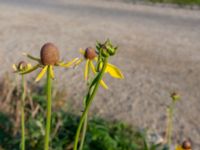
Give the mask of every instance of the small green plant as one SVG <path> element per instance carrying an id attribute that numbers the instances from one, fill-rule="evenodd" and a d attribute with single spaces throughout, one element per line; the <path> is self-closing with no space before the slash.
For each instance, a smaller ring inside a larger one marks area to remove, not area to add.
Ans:
<path id="1" fill-rule="evenodd" d="M 25 105 L 26 91 L 26 87 L 25 78 L 23 74 L 20 76 L 22 77 L 21 82 L 22 93 L 21 96 L 21 107 L 20 105 L 21 109 L 21 145 L 20 143 L 21 150 L 25 150 L 25 114 L 24 109 Z M 13 66 L 14 72 L 17 73 L 24 71 L 25 71 L 31 68 L 31 64 L 27 64 L 25 61 L 21 61 L 17 64 L 19 65 L 13 64 Z"/>
<path id="2" fill-rule="evenodd" d="M 88 113 L 100 86 L 107 90 L 108 88 L 107 84 L 103 81 L 104 74 L 108 73 L 111 77 L 123 80 L 124 76 L 119 68 L 109 63 L 109 58 L 115 55 L 117 49 L 110 40 L 107 40 L 103 43 L 97 42 L 96 49 L 89 47 L 84 50 L 81 49 L 82 58 L 75 58 L 71 61 L 66 63 L 67 62 L 60 61 L 60 56 L 58 48 L 53 43 L 47 43 L 43 45 L 40 51 L 40 59 L 28 54 L 24 54 L 29 58 L 37 62 L 33 67 L 29 64 L 22 61 L 17 65 L 13 65 L 15 72 L 20 74 L 22 78 L 21 111 L 21 140 L 16 140 L 18 136 L 14 135 L 8 136 L 8 139 L 14 139 L 12 144 L 6 142 L 9 146 L 4 148 L 15 150 L 17 146 L 24 150 L 26 148 L 30 150 L 51 150 L 49 149 L 58 150 L 126 150 L 169 150 L 171 143 L 173 132 L 173 119 L 175 106 L 176 102 L 181 98 L 176 92 L 171 94 L 172 101 L 167 110 L 168 118 L 166 135 L 167 143 L 161 143 L 149 141 L 146 131 L 144 132 L 136 132 L 122 123 L 116 122 L 114 124 L 98 118 L 92 119 L 88 119 Z M 84 79 L 86 80 L 87 92 L 83 99 L 83 103 L 84 109 L 80 117 L 70 114 L 63 110 L 52 112 L 52 81 L 55 77 L 53 68 L 58 66 L 67 68 L 78 65 L 85 60 Z M 35 95 L 33 93 L 34 104 L 31 104 L 25 108 L 26 89 L 24 75 L 34 71 L 39 68 L 42 68 L 34 81 L 39 82 L 46 73 L 46 81 L 45 88 Z M 188 143 L 184 144 L 186 145 L 178 146 L 177 145 L 176 150 L 183 150 L 183 148 L 188 147 Z M 27 129 L 25 130 L 25 112 L 27 113 L 26 118 L 26 125 Z M 25 139 L 25 132 L 26 131 L 28 136 Z M 6 131 L 1 133 L 6 135 Z"/>
<path id="3" fill-rule="evenodd" d="M 180 100 L 180 95 L 177 93 L 175 92 L 171 94 L 171 98 L 172 100 L 170 105 L 167 109 L 167 116 L 168 120 L 166 134 L 167 143 L 170 147 L 171 144 L 173 131 L 173 123 L 174 111 L 176 102 Z"/>
<path id="4" fill-rule="evenodd" d="M 47 74 L 46 87 L 47 105 L 46 122 L 45 137 L 44 150 L 49 150 L 50 135 L 51 123 L 51 106 L 52 108 L 51 100 L 52 102 L 51 93 L 52 81 L 50 80 L 54 79 L 54 74 L 53 67 L 56 66 L 60 66 L 68 68 L 69 67 L 73 65 L 77 60 L 77 58 L 73 59 L 71 62 L 65 63 L 60 61 L 59 58 L 59 51 L 57 47 L 53 44 L 51 43 L 47 43 L 43 45 L 40 52 L 40 58 L 37 58 L 32 56 L 28 54 L 26 54 L 29 58 L 38 62 L 38 64 L 33 67 L 28 69 L 24 71 L 20 71 L 21 74 L 23 75 L 31 72 L 37 69 L 38 68 L 42 68 L 42 70 L 38 75 L 35 81 L 37 82 L 38 81 L 43 77 L 46 72 Z"/>
<path id="5" fill-rule="evenodd" d="M 113 46 L 110 40 L 107 40 L 105 43 L 101 44 L 102 43 L 97 43 L 96 48 L 97 48 L 97 52 L 92 48 L 88 48 L 84 51 L 81 51 L 81 52 L 86 60 L 85 72 L 84 74 L 86 81 L 88 78 L 90 67 L 91 69 L 95 75 L 95 76 L 91 81 L 89 84 L 88 92 L 84 99 L 84 104 L 85 108 L 80 119 L 79 125 L 76 133 L 74 145 L 73 150 L 77 150 L 81 131 L 82 127 L 83 129 L 83 135 L 81 139 L 80 146 L 79 150 L 82 150 L 83 145 L 85 137 L 86 127 L 87 129 L 87 118 L 90 107 L 93 101 L 98 89 L 100 84 L 105 88 L 109 88 L 107 86 L 102 79 L 105 72 L 108 72 L 112 77 L 119 78 L 124 78 L 123 74 L 121 72 L 118 68 L 113 65 L 109 64 L 108 61 L 109 57 L 114 55 L 116 53 L 117 47 Z M 96 59 L 96 66 L 91 62 Z"/>
<path id="6" fill-rule="evenodd" d="M 103 150 L 101 149 L 110 150 L 144 150 L 143 140 L 138 129 L 128 125 L 120 121 L 110 121 L 96 116 L 92 116 L 88 121 L 88 128 L 86 134 L 85 143 L 83 146 L 83 150 Z M 34 108 L 27 107 L 25 112 L 27 113 L 26 122 L 26 134 L 28 135 L 26 138 L 26 149 L 31 150 L 43 150 L 45 130 L 45 120 L 44 116 L 46 113 L 46 109 L 47 105 L 45 99 L 46 101 L 46 91 L 40 87 L 33 85 L 31 85 L 35 87 L 31 91 L 32 98 L 27 97 L 27 106 L 29 106 L 31 102 L 30 103 L 31 98 L 34 103 Z M 74 137 L 79 123 L 80 118 L 79 116 L 65 111 L 66 109 L 65 107 L 52 112 L 52 122 L 51 126 L 52 131 L 51 138 L 51 148 L 54 150 L 72 150 L 73 148 Z M 1 123 L 0 132 L 0 146 L 5 150 L 19 150 L 20 140 L 18 139 L 18 135 L 14 136 L 12 135 L 12 131 L 14 127 L 12 125 L 13 123 L 7 115 L 0 113 L 0 125 Z M 38 93 L 38 88 L 41 89 Z M 52 105 L 53 109 L 56 107 Z"/>

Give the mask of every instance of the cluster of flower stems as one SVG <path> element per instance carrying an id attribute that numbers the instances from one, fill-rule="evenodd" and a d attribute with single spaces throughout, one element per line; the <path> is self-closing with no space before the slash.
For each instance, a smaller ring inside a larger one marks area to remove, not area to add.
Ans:
<path id="1" fill-rule="evenodd" d="M 21 60 L 18 65 L 13 65 L 15 72 L 20 74 L 22 78 L 22 86 L 21 109 L 21 140 L 20 149 L 25 150 L 25 114 L 24 110 L 25 104 L 26 94 L 25 75 L 32 72 L 38 68 L 42 68 L 35 81 L 37 82 L 44 76 L 45 72 L 47 76 L 46 81 L 46 94 L 47 98 L 46 119 L 46 124 L 44 142 L 44 150 L 50 150 L 50 144 L 51 140 L 50 136 L 51 122 L 52 95 L 51 97 L 52 89 L 52 79 L 54 79 L 54 73 L 53 68 L 58 66 L 68 68 L 72 66 L 78 66 L 81 62 L 85 60 L 84 78 L 87 82 L 87 92 L 83 99 L 84 109 L 80 118 L 80 120 L 77 128 L 75 137 L 74 142 L 73 150 L 81 150 L 83 149 L 86 132 L 87 128 L 88 114 L 90 107 L 96 95 L 100 85 L 104 88 L 108 90 L 108 87 L 102 78 L 106 72 L 113 78 L 123 79 L 124 77 L 121 71 L 115 66 L 109 63 L 108 62 L 109 57 L 115 55 L 117 48 L 113 46 L 110 40 L 108 40 L 101 44 L 101 43 L 97 42 L 96 49 L 89 47 L 84 50 L 81 49 L 80 52 L 82 54 L 82 58 L 76 58 L 69 62 L 64 62 L 59 60 L 59 53 L 58 49 L 55 45 L 51 43 L 47 43 L 42 46 L 40 53 L 40 58 L 38 58 L 28 54 L 26 54 L 27 57 L 37 62 L 36 66 L 32 66 L 32 65 Z M 171 96 L 172 100 L 171 105 L 167 108 L 168 120 L 166 134 L 167 144 L 171 145 L 172 134 L 173 130 L 173 120 L 174 110 L 175 104 L 180 98 L 179 94 L 173 92 Z M 182 149 L 179 146 L 177 149 L 178 150 Z M 93 60 L 96 64 L 94 66 Z M 90 75 L 92 71 L 93 75 Z"/>
<path id="2" fill-rule="evenodd" d="M 84 60 L 86 60 L 85 67 L 84 76 L 87 81 L 87 88 L 88 90 L 84 99 L 84 110 L 80 118 L 74 141 L 74 145 L 73 150 L 78 150 L 76 149 L 82 150 L 83 148 L 85 136 L 86 135 L 88 114 L 91 105 L 96 95 L 100 85 L 107 89 L 108 88 L 104 81 L 102 80 L 104 73 L 109 73 L 112 77 L 117 78 L 124 78 L 122 73 L 117 67 L 113 65 L 108 63 L 108 58 L 116 53 L 117 47 L 114 47 L 109 40 L 102 44 L 97 42 L 96 49 L 89 47 L 81 51 L 83 58 L 76 58 L 71 61 L 67 63 L 59 61 L 59 53 L 57 48 L 54 44 L 50 43 L 46 43 L 41 49 L 40 54 L 40 58 L 37 58 L 28 54 L 25 55 L 38 63 L 38 64 L 32 67 L 29 63 L 22 61 L 17 65 L 13 65 L 15 72 L 20 74 L 22 78 L 22 86 L 21 109 L 21 140 L 20 149 L 25 150 L 25 114 L 24 110 L 25 104 L 26 94 L 25 75 L 39 68 L 43 68 L 35 80 L 39 81 L 46 72 L 47 77 L 46 80 L 46 94 L 47 98 L 46 119 L 46 124 L 44 142 L 44 150 L 50 150 L 50 144 L 51 140 L 50 138 L 51 120 L 52 94 L 51 96 L 52 90 L 52 80 L 54 77 L 53 67 L 58 66 L 65 67 L 67 68 L 71 66 L 75 66 L 79 64 Z M 95 61 L 95 65 L 93 64 L 93 60 Z M 94 74 L 91 77 L 91 72 Z"/>

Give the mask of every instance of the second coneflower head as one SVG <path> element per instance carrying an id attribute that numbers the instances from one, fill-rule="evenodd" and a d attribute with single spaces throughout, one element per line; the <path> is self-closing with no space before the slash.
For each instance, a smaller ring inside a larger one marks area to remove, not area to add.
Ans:
<path id="1" fill-rule="evenodd" d="M 93 47 L 89 47 L 85 49 L 85 52 L 81 52 L 84 54 L 85 59 L 87 59 L 92 60 L 96 58 L 97 54 L 95 50 L 96 49 L 91 48 Z"/>
<path id="2" fill-rule="evenodd" d="M 44 75 L 49 67 L 50 71 L 51 78 L 54 79 L 54 74 L 53 67 L 55 66 L 59 66 L 63 67 L 68 68 L 72 66 L 79 60 L 78 58 L 74 58 L 72 61 L 68 62 L 64 62 L 59 60 L 60 56 L 59 53 L 59 49 L 52 43 L 48 42 L 43 45 L 40 51 L 40 58 L 38 58 L 28 54 L 25 54 L 27 57 L 37 62 L 37 64 L 36 65 L 32 67 L 27 70 L 19 72 L 22 74 L 26 74 L 31 72 L 39 68 L 43 68 L 42 69 L 38 75 L 35 80 L 36 82 L 40 80 Z"/>
<path id="3" fill-rule="evenodd" d="M 87 80 L 88 80 L 89 76 L 89 70 L 93 70 L 92 71 L 95 75 L 99 72 L 99 68 L 96 66 L 99 64 L 101 70 L 102 64 L 102 60 L 99 59 L 99 55 L 102 50 L 104 54 L 100 54 L 106 57 L 113 55 L 114 55 L 116 49 L 117 48 L 112 46 L 110 40 L 109 42 L 105 42 L 104 44 L 97 43 L 97 48 L 98 48 L 97 52 L 94 48 L 90 47 L 87 47 L 85 50 L 81 49 L 80 48 L 80 52 L 83 56 L 84 57 L 80 59 L 79 62 L 86 61 L 85 65 L 84 74 L 84 79 Z M 105 73 L 109 73 L 110 76 L 114 78 L 123 79 L 124 77 L 120 69 L 113 65 L 109 63 L 108 63 L 105 70 Z M 100 82 L 100 84 L 106 89 L 108 89 L 108 87 L 102 79 Z M 106 44 L 110 51 L 109 52 L 105 50 L 106 48 Z M 95 61 L 95 65 L 94 63 Z"/>

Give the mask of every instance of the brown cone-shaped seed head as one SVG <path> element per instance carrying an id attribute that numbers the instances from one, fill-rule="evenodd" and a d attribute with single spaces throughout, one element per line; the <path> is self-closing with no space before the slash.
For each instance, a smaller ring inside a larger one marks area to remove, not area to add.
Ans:
<path id="1" fill-rule="evenodd" d="M 17 68 L 20 70 L 21 69 L 25 69 L 27 67 L 27 63 L 24 61 L 20 61 L 18 64 Z"/>
<path id="2" fill-rule="evenodd" d="M 182 148 L 186 150 L 187 150 L 191 149 L 191 145 L 190 141 L 187 140 L 182 143 Z"/>
<path id="3" fill-rule="evenodd" d="M 85 52 L 84 57 L 87 59 L 93 60 L 97 55 L 96 51 L 92 48 L 90 47 L 89 47 L 85 49 Z"/>
<path id="4" fill-rule="evenodd" d="M 58 48 L 53 44 L 51 43 L 47 43 L 43 45 L 41 49 L 40 55 L 42 64 L 45 65 L 56 65 L 54 64 L 58 63 L 59 59 L 59 52 Z"/>

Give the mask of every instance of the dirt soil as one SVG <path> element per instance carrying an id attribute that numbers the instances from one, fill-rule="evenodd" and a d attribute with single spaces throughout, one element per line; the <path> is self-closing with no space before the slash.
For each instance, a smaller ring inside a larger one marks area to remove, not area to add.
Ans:
<path id="1" fill-rule="evenodd" d="M 26 52 L 39 56 L 39 50 L 44 43 L 50 41 L 56 44 L 60 49 L 63 60 L 69 60 L 74 57 L 80 56 L 79 51 L 80 47 L 84 48 L 90 46 L 95 46 L 96 40 L 103 41 L 109 38 L 119 47 L 119 51 L 115 57 L 111 58 L 111 62 L 119 67 L 125 75 L 125 80 L 120 80 L 114 79 L 106 75 L 104 79 L 109 86 L 109 90 L 105 90 L 101 88 L 92 107 L 92 111 L 97 115 L 111 119 L 118 119 L 142 128 L 145 127 L 161 132 L 165 131 L 166 125 L 166 108 L 170 102 L 170 92 L 179 91 L 181 95 L 182 99 L 177 105 L 174 124 L 175 135 L 174 137 L 177 141 L 181 141 L 186 138 L 191 138 L 195 146 L 194 150 L 200 147 L 200 86 L 200 12 L 196 10 L 189 10 L 148 6 L 137 4 L 133 5 L 120 2 L 116 2 L 92 0 L 77 1 L 51 0 L 0 0 L 0 52 L 1 76 L 7 71 L 12 72 L 11 65 L 25 58 L 21 53 Z M 86 91 L 85 85 L 83 81 L 83 70 L 84 64 L 74 69 L 70 69 L 66 71 L 62 69 L 56 69 L 56 78 L 55 83 L 59 88 L 64 87 L 68 95 L 67 104 L 69 110 L 79 112 L 82 105 L 82 97 Z M 35 72 L 30 77 L 35 77 Z"/>

